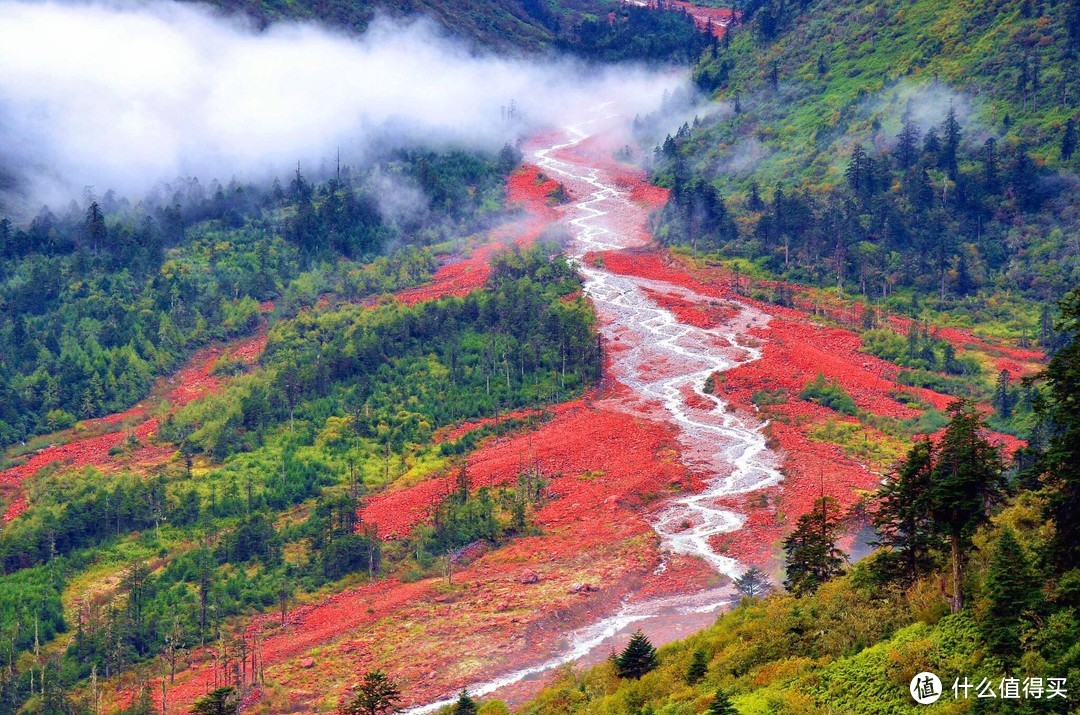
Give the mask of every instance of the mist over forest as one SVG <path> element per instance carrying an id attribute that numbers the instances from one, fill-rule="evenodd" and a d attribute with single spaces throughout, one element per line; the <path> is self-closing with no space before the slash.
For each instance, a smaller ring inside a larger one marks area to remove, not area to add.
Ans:
<path id="1" fill-rule="evenodd" d="M 543 62 L 505 58 L 473 48 L 424 19 L 378 18 L 358 37 L 311 22 L 279 22 L 258 30 L 250 20 L 203 5 L 156 1 L 131 4 L 106 3 L 6 2 L 0 5 L 0 123 L 6 140 L 0 146 L 0 171 L 5 209 L 25 215 L 45 204 L 82 198 L 86 187 L 136 198 L 157 182 L 183 177 L 247 181 L 285 175 L 298 161 L 309 170 L 335 162 L 338 151 L 347 163 L 363 163 L 366 156 L 408 146 L 494 151 L 537 127 L 556 125 L 603 101 L 617 99 L 617 110 L 630 115 L 655 108 L 664 92 L 685 83 L 687 73 L 664 68 L 649 70 L 635 63 L 599 68 L 568 56 L 546 55 Z"/>

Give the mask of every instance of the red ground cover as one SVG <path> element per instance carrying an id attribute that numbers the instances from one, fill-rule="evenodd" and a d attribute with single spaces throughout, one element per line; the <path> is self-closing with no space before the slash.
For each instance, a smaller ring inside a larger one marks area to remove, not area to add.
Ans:
<path id="1" fill-rule="evenodd" d="M 695 304 L 679 296 L 646 288 L 643 292 L 659 305 L 671 311 L 681 323 L 707 328 L 716 326 L 727 320 L 731 319 L 739 311 L 726 304 L 711 305 L 707 304 L 701 305 Z"/>
<path id="2" fill-rule="evenodd" d="M 504 246 L 513 245 L 524 247 L 531 245 L 559 214 L 549 203 L 549 197 L 559 184 L 553 180 L 539 181 L 539 170 L 536 166 L 526 165 L 510 176 L 507 185 L 507 199 L 510 204 L 521 206 L 522 215 L 490 231 L 484 244 L 474 248 L 469 256 L 451 261 L 438 269 L 429 283 L 397 293 L 398 299 L 409 305 L 449 296 L 462 296 L 484 285 L 490 273 L 490 261 L 495 251 Z"/>
<path id="3" fill-rule="evenodd" d="M 87 466 L 104 467 L 113 463 L 137 464 L 160 463 L 168 460 L 174 450 L 170 445 L 146 445 L 159 426 L 159 418 L 146 418 L 157 395 L 163 395 L 174 409 L 219 389 L 223 382 L 210 373 L 214 362 L 223 353 L 245 362 L 254 362 L 265 347 L 267 336 L 262 333 L 253 337 L 237 341 L 227 346 L 210 348 L 200 351 L 182 368 L 173 375 L 160 381 L 151 398 L 125 411 L 81 423 L 82 431 L 90 433 L 84 437 L 72 429 L 56 436 L 68 441 L 41 449 L 16 466 L 0 471 L 0 488 L 15 494 L 2 520 L 6 523 L 26 510 L 26 497 L 17 493 L 24 480 L 47 466 L 58 464 L 74 469 L 80 469 Z M 110 450 L 125 441 L 131 436 L 143 444 L 131 454 L 118 457 L 110 455 Z M 129 427 L 101 433 L 100 429 L 120 425 Z"/>
<path id="4" fill-rule="evenodd" d="M 26 497 L 21 495 L 12 501 L 3 515 L 1 522 L 6 524 L 18 517 L 27 509 L 28 505 Z"/>
<path id="5" fill-rule="evenodd" d="M 649 575 L 657 564 L 656 539 L 645 518 L 646 504 L 693 481 L 674 457 L 675 444 L 670 427 L 617 412 L 607 401 L 581 399 L 558 407 L 555 418 L 533 432 L 490 440 L 467 461 L 473 487 L 515 483 L 522 468 L 538 468 L 548 481 L 546 502 L 534 516 L 543 535 L 519 539 L 483 556 L 454 575 L 457 588 L 448 592 L 437 578 L 407 585 L 392 578 L 338 594 L 289 613 L 287 630 L 273 629 L 263 643 L 267 666 L 292 693 L 314 695 L 330 680 L 337 689 L 350 685 L 367 666 L 387 667 L 401 680 L 410 700 L 418 703 L 470 683 L 475 671 L 447 666 L 467 658 L 489 668 L 512 669 L 555 651 L 565 630 L 590 622 L 617 607 L 620 599 L 647 583 L 649 594 L 670 593 L 690 580 L 708 579 L 698 564 L 679 561 L 662 576 Z M 452 476 L 446 476 L 372 497 L 361 512 L 365 521 L 377 523 L 384 537 L 400 536 L 430 516 L 431 506 L 451 489 Z M 202 667 L 184 674 L 168 698 L 180 711 L 214 682 L 213 669 Z M 319 672 L 312 673 L 297 664 L 318 645 Z M 398 629 L 423 630 L 425 638 L 409 637 L 407 653 L 390 645 L 404 643 Z M 536 587 L 518 583 L 527 570 L 539 575 Z M 579 594 L 572 587 L 584 581 L 596 590 Z M 274 616 L 255 618 L 253 627 L 274 622 Z"/>
<path id="6" fill-rule="evenodd" d="M 691 15 L 699 27 L 703 29 L 710 26 L 713 33 L 717 37 L 724 37 L 727 25 L 742 15 L 731 8 L 714 8 L 697 6 L 683 0 L 638 0 L 633 4 L 656 8 L 661 2 L 681 9 Z"/>

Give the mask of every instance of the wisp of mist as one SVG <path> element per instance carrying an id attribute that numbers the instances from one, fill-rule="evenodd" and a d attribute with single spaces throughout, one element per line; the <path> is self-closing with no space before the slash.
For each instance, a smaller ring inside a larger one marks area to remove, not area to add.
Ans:
<path id="1" fill-rule="evenodd" d="M 655 110 L 663 93 L 686 81 L 684 75 L 627 66 L 592 69 L 568 59 L 510 59 L 473 52 L 426 22 L 377 21 L 359 38 L 312 24 L 281 23 L 260 32 L 240 18 L 224 16 L 207 6 L 158 2 L 0 2 L 0 175 L 9 211 L 16 201 L 25 208 L 80 197 L 87 186 L 134 196 L 158 182 L 182 176 L 252 180 L 283 174 L 291 165 L 326 161 L 339 147 L 354 160 L 374 142 L 393 141 L 494 150 L 519 132 L 581 119 L 604 100 L 627 115 Z M 509 125 L 502 110 L 513 100 L 524 124 Z"/>

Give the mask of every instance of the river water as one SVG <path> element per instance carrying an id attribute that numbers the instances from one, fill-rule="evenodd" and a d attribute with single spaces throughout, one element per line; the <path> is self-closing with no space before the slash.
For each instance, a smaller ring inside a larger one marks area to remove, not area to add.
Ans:
<path id="1" fill-rule="evenodd" d="M 676 426 L 682 461 L 706 482 L 703 491 L 673 498 L 652 515 L 651 524 L 660 537 L 662 551 L 697 557 L 728 578 L 739 575 L 743 567 L 735 560 L 716 552 L 710 545 L 711 538 L 740 529 L 745 517 L 716 504 L 719 498 L 763 488 L 780 482 L 777 457 L 766 447 L 763 426 L 729 411 L 724 401 L 705 390 L 706 378 L 759 358 L 761 353 L 745 335 L 750 326 L 765 324 L 769 316 L 735 301 L 726 305 L 732 316 L 717 327 L 703 328 L 681 323 L 649 294 L 663 293 L 699 305 L 715 303 L 715 299 L 663 281 L 620 275 L 580 260 L 589 252 L 631 248 L 643 244 L 649 210 L 632 201 L 598 162 L 589 160 L 589 152 L 577 150 L 595 133 L 601 133 L 618 120 L 599 111 L 596 118 L 567 128 L 554 144 L 534 150 L 532 160 L 544 173 L 564 184 L 577 201 L 568 208 L 564 221 L 573 238 L 566 251 L 584 278 L 584 292 L 594 303 L 611 360 L 609 376 L 628 388 L 629 397 L 617 398 L 615 407 Z M 567 635 L 565 649 L 552 659 L 469 686 L 468 693 L 481 697 L 542 674 L 562 664 L 579 661 L 594 662 L 608 653 L 616 637 L 636 628 L 685 635 L 709 625 L 731 598 L 730 586 L 639 601 L 625 600 L 616 613 Z M 409 710 L 412 715 L 430 712 L 453 702 L 456 697 Z M 686 400 L 692 392 L 698 399 Z"/>

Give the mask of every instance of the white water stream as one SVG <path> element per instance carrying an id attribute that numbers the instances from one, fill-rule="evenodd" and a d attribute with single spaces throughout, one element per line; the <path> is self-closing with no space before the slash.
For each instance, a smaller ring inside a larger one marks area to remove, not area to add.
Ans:
<path id="1" fill-rule="evenodd" d="M 774 455 L 766 447 L 762 424 L 748 422 L 728 411 L 723 400 L 705 391 L 706 378 L 759 358 L 760 350 L 739 340 L 751 325 L 768 320 L 765 315 L 743 304 L 730 303 L 734 316 L 719 327 L 705 329 L 678 322 L 673 314 L 648 296 L 648 291 L 666 293 L 702 306 L 716 300 L 680 286 L 637 277 L 618 275 L 580 261 L 587 252 L 628 248 L 640 244 L 640 239 L 618 229 L 614 217 L 647 216 L 597 168 L 567 156 L 566 152 L 589 137 L 586 127 L 606 121 L 606 117 L 566 128 L 566 141 L 535 152 L 534 161 L 547 175 L 565 184 L 572 194 L 581 197 L 569 210 L 573 242 L 567 251 L 583 276 L 585 294 L 593 301 L 600 318 L 601 331 L 612 354 L 612 377 L 628 387 L 635 399 L 623 401 L 621 408 L 676 425 L 683 462 L 707 482 L 700 493 L 673 498 L 651 521 L 665 551 L 698 557 L 721 573 L 734 578 L 742 571 L 738 562 L 712 550 L 710 538 L 739 529 L 745 518 L 716 504 L 717 498 L 748 492 L 778 483 L 781 478 Z M 712 614 L 730 599 L 730 589 L 721 588 L 633 603 L 625 602 L 616 614 L 567 635 L 567 648 L 550 660 L 468 687 L 469 694 L 480 697 L 591 653 L 627 627 L 657 619 L 685 619 L 696 614 Z M 409 710 L 410 715 L 430 712 L 455 702 L 456 697 Z M 688 406 L 686 392 L 692 391 L 707 408 Z"/>

